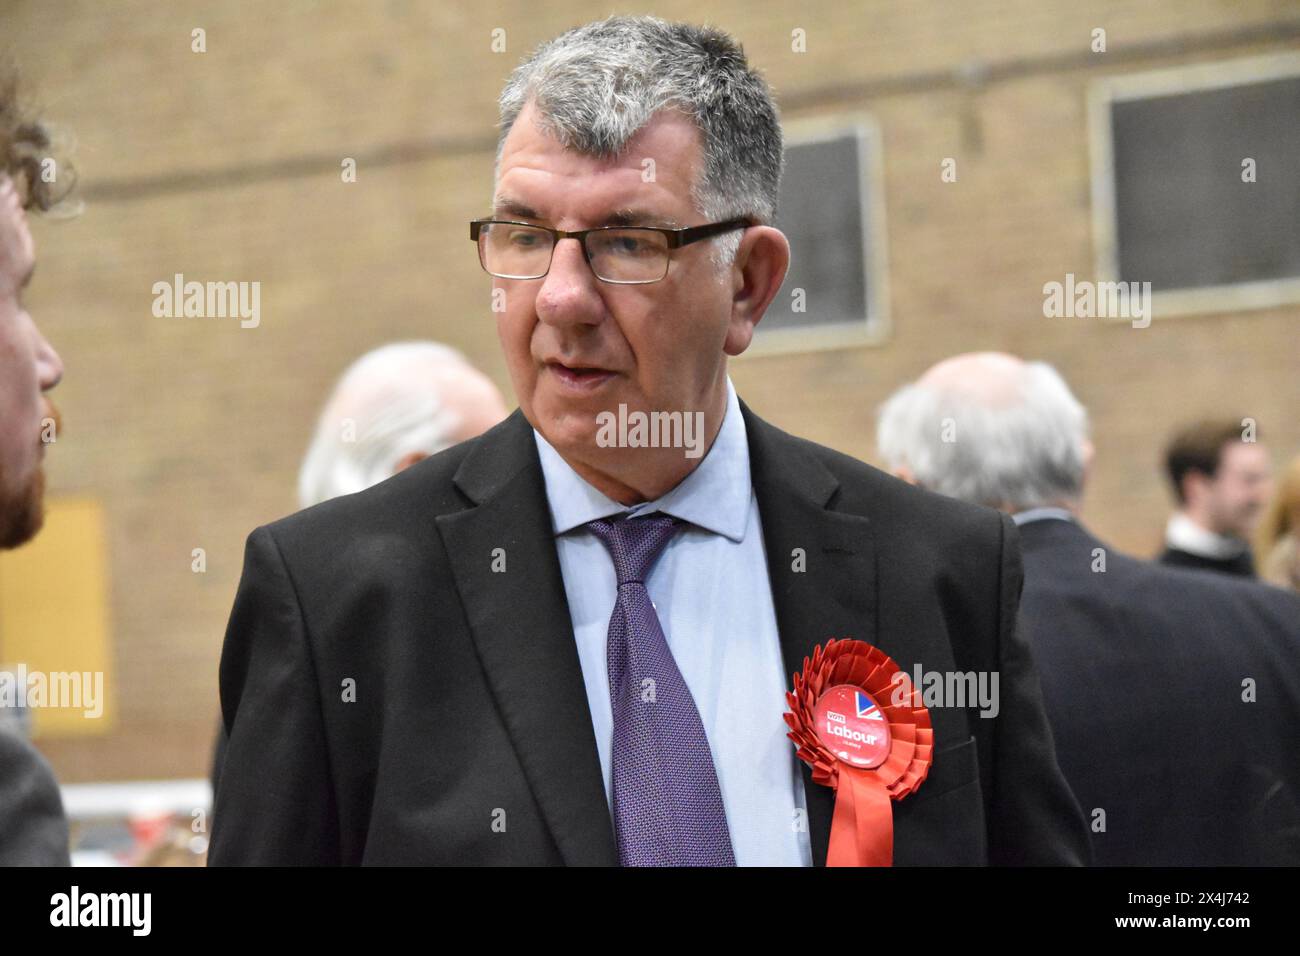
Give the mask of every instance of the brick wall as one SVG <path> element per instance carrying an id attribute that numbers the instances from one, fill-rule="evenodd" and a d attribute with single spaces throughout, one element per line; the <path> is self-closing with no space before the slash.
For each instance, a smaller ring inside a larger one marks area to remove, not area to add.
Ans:
<path id="1" fill-rule="evenodd" d="M 0 16 L 0 34 L 52 116 L 75 131 L 86 212 L 75 221 L 35 224 L 41 264 L 29 306 L 68 366 L 57 396 L 68 429 L 48 462 L 53 494 L 94 494 L 106 504 L 119 729 L 107 740 L 42 740 L 63 781 L 205 774 L 217 714 L 216 665 L 248 531 L 293 509 L 296 470 L 325 391 L 358 353 L 392 339 L 432 336 L 463 349 L 511 394 L 465 222 L 484 211 L 490 188 L 496 93 L 521 54 L 562 29 L 614 10 L 695 19 L 699 4 L 249 2 L 16 0 Z M 770 79 L 789 119 L 869 112 L 883 131 L 892 337 L 881 347 L 749 358 L 732 363 L 737 389 L 757 411 L 785 428 L 872 461 L 873 410 L 891 390 L 943 356 L 972 349 L 1003 349 L 1055 363 L 1092 411 L 1098 457 L 1086 504 L 1089 523 L 1113 544 L 1148 554 L 1157 543 L 1167 504 L 1156 466 L 1162 440 L 1177 422 L 1225 404 L 1257 418 L 1278 459 L 1299 449 L 1296 308 L 1158 320 L 1149 328 L 1041 316 L 1043 282 L 1093 274 L 1085 91 L 1093 77 L 1193 62 L 1210 62 L 1295 47 L 1296 4 L 1258 0 L 1113 3 L 1062 0 L 817 4 L 725 0 L 708 6 L 713 22 L 735 33 Z M 235 320 L 153 318 L 151 286 L 180 272 L 188 278 L 261 281 L 261 327 L 241 330 Z M 954 78 L 971 63 L 991 67 L 989 82 L 972 86 Z M 1108 53 L 1089 55 L 1090 30 L 1107 29 Z M 958 159 L 958 182 L 940 182 L 942 158 Z M 342 158 L 358 159 L 358 182 L 341 182 Z M 190 572 L 193 548 L 207 550 L 207 573 Z M 807 53 L 791 52 L 792 29 L 807 30 Z M 207 53 L 190 52 L 193 28 L 206 30 Z M 493 28 L 505 29 L 506 53 L 491 52 Z"/>

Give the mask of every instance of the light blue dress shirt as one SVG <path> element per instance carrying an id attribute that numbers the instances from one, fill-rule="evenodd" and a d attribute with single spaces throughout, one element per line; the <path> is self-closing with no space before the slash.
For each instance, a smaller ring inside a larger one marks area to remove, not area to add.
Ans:
<path id="1" fill-rule="evenodd" d="M 608 800 L 612 803 L 612 713 L 606 665 L 607 633 L 616 598 L 617 583 L 612 561 L 602 542 L 582 526 L 595 519 L 620 514 L 668 513 L 690 523 L 667 546 L 646 581 L 672 654 L 698 708 L 713 755 L 737 866 L 810 866 L 811 858 L 802 776 L 783 718 L 787 685 L 769 579 L 759 511 L 751 482 L 747 435 L 734 388 L 728 378 L 727 406 L 717 440 L 695 469 L 680 484 L 656 500 L 629 508 L 610 499 L 579 476 L 544 438 L 534 430 Z"/>

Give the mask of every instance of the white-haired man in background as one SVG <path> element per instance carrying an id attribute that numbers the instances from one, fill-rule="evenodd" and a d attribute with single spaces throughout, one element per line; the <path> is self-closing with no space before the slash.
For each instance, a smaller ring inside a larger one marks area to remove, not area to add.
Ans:
<path id="1" fill-rule="evenodd" d="M 496 385 L 457 350 L 437 342 L 411 341 L 383 345 L 356 359 L 341 376 L 323 409 L 299 475 L 299 501 L 304 508 L 338 496 L 359 492 L 444 449 L 478 435 L 504 419 L 509 411 Z"/>
<path id="2" fill-rule="evenodd" d="M 1294 864 L 1300 860 L 1297 797 L 1300 781 L 1293 743 L 1300 729 L 1300 598 L 1279 590 L 1212 573 L 1176 569 L 1130 558 L 1101 543 L 1078 521 L 1086 471 L 1093 453 L 1086 411 L 1053 367 L 992 352 L 948 358 L 890 397 L 879 412 L 879 452 L 896 475 L 937 492 L 1010 513 L 1018 526 L 1024 561 L 1023 622 L 1041 678 L 1060 765 L 1092 824 L 1094 860 L 1099 865 L 1175 865 Z"/>
<path id="3" fill-rule="evenodd" d="M 495 384 L 456 349 L 434 341 L 407 341 L 383 345 L 357 358 L 339 378 L 324 406 L 298 476 L 299 504 L 304 508 L 369 488 L 432 455 L 484 432 L 505 418 L 509 410 Z M 218 732 L 212 758 L 211 781 L 214 795 L 225 759 L 226 736 L 222 727 Z"/>

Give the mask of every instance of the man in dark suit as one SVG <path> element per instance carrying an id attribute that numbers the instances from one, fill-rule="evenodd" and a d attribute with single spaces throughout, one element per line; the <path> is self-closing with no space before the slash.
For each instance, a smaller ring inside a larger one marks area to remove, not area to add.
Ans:
<path id="1" fill-rule="evenodd" d="M 909 487 L 864 464 L 775 429 L 741 403 L 726 374 L 726 357 L 743 352 L 788 268 L 788 243 L 772 222 L 781 161 L 780 127 L 767 88 L 725 33 L 645 18 L 613 18 L 568 32 L 537 51 L 506 85 L 493 217 L 473 225 L 481 263 L 501 295 L 498 329 L 520 407 L 500 425 L 358 494 L 333 500 L 252 532 L 223 650 L 220 695 L 229 742 L 214 811 L 212 863 L 416 863 L 725 865 L 825 863 L 833 798 L 796 758 L 782 721 L 790 675 L 828 638 L 853 637 L 885 650 L 907 671 L 1001 675 L 996 717 L 936 700 L 934 765 L 919 791 L 893 806 L 895 864 L 1083 864 L 1088 852 L 1083 817 L 1057 769 L 1033 663 L 1015 624 L 1022 570 L 1010 520 Z"/>
<path id="2" fill-rule="evenodd" d="M 1093 537 L 1077 519 L 1090 449 L 1084 411 L 1054 369 L 988 354 L 951 358 L 893 396 L 880 411 L 880 450 L 891 466 L 927 487 L 1010 511 L 1019 528 L 1026 570 L 1021 612 L 1039 671 L 1061 767 L 1092 824 L 1094 860 L 1101 865 L 1294 865 L 1300 861 L 1300 763 L 1294 750 L 1300 723 L 1300 599 L 1285 591 L 1217 574 L 1170 568 L 1128 557 Z M 951 419 L 960 450 L 935 439 L 944 419 Z"/>
<path id="3" fill-rule="evenodd" d="M 40 175 L 40 158 L 50 145 L 44 126 L 24 115 L 18 106 L 14 80 L 0 76 L 0 424 L 0 548 L 16 548 L 37 534 L 44 520 L 44 452 L 57 428 L 58 415 L 45 393 L 58 384 L 63 372 L 60 358 L 40 332 L 21 300 L 35 267 L 35 248 L 25 215 L 26 207 L 50 208 L 65 194 L 62 180 L 49 184 Z M 20 734 L 16 721 L 0 712 L 0 865 L 69 865 L 68 829 L 57 784 L 48 763 Z"/>

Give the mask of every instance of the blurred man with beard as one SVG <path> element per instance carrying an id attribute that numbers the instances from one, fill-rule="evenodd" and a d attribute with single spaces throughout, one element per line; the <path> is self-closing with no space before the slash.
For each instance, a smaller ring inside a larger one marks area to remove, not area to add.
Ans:
<path id="1" fill-rule="evenodd" d="M 43 522 L 44 474 L 42 468 L 46 447 L 58 431 L 58 414 L 44 394 L 58 384 L 63 372 L 61 359 L 36 326 L 21 300 L 35 268 L 35 245 L 26 219 L 25 208 L 50 209 L 58 200 L 54 185 L 40 177 L 41 163 L 51 142 L 45 128 L 19 114 L 12 81 L 0 82 L 0 548 L 9 549 L 22 545 L 38 532 Z M 0 712 L 0 865 L 69 865 L 68 831 L 57 783 L 49 766 Z"/>
<path id="2" fill-rule="evenodd" d="M 20 300 L 35 268 L 34 245 L 17 188 L 8 175 L 0 179 L 0 317 L 0 368 L 4 368 L 4 385 L 0 392 L 0 420 L 5 424 L 0 436 L 0 535 L 0 548 L 14 548 L 33 538 L 43 524 L 44 471 L 42 467 L 47 446 L 58 430 L 58 412 L 44 393 L 55 386 L 63 375 L 59 356 L 38 329 Z"/>

